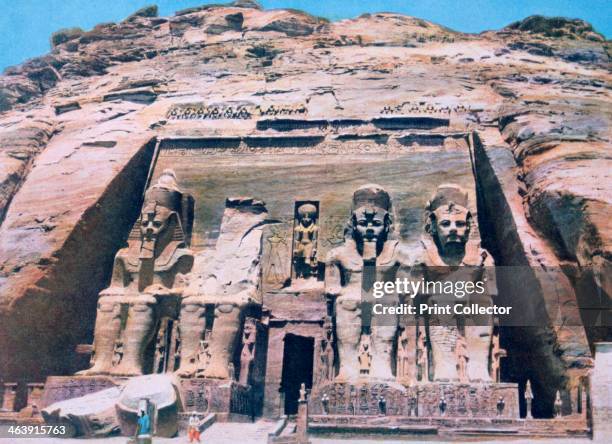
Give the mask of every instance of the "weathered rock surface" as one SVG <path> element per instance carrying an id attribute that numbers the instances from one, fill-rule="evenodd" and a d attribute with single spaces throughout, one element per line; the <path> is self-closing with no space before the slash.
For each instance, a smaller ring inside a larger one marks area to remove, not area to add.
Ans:
<path id="1" fill-rule="evenodd" d="M 163 375 L 156 374 L 130 378 L 120 386 L 110 388 L 83 396 L 62 401 L 52 404 L 42 410 L 42 416 L 46 423 L 68 425 L 75 436 L 96 437 L 103 437 L 120 432 L 127 437 L 135 434 L 140 404 L 144 398 L 155 404 L 157 413 L 156 434 L 163 437 L 171 437 L 177 434 L 177 414 L 183 409 L 177 390 L 178 382 L 171 374 Z"/>
<path id="2" fill-rule="evenodd" d="M 70 426 L 74 436 L 102 437 L 119 432 L 120 428 L 119 422 L 116 416 L 115 406 L 121 394 L 122 389 L 118 387 L 113 387 L 102 391 L 71 399 L 55 403 L 42 410 L 42 416 L 46 423 L 51 424 L 62 424 Z"/>
<path id="3" fill-rule="evenodd" d="M 305 107 L 298 119 L 381 119 L 381 111 L 425 117 L 450 117 L 449 128 L 481 132 L 485 147 L 494 146 L 515 163 L 492 174 L 505 170 L 503 193 L 515 221 L 502 232 L 516 232 L 523 252 L 495 258 L 499 265 L 515 265 L 519 258 L 549 266 L 561 266 L 569 279 L 569 300 L 578 288 L 578 305 L 587 308 L 595 296 L 610 300 L 612 162 L 609 155 L 612 112 L 609 43 L 583 22 L 528 19 L 503 30 L 474 35 L 458 33 L 419 19 L 389 13 L 373 14 L 333 23 L 293 10 L 261 10 L 248 1 L 230 5 L 195 8 L 163 18 L 149 12 L 134 15 L 123 22 L 97 25 L 93 30 L 59 38 L 50 53 L 6 70 L 0 81 L 0 347 L 12 359 L 2 359 L 2 374 L 42 380 L 46 375 L 73 373 L 72 355 L 76 344 L 91 341 L 97 293 L 107 285 L 114 253 L 119 249 L 137 215 L 157 137 L 234 136 L 279 134 L 288 129 L 267 129 L 252 118 L 169 119 L 172 105 L 202 102 L 221 107 L 245 105 L 260 110 L 271 105 Z M 561 356 L 555 363 L 563 369 L 588 366 L 589 352 L 582 331 L 565 334 L 550 332 L 553 345 L 535 341 L 544 356 Z M 609 328 L 591 328 L 586 331 L 590 342 L 610 336 Z M 410 133 L 405 139 L 424 141 L 423 137 Z"/>

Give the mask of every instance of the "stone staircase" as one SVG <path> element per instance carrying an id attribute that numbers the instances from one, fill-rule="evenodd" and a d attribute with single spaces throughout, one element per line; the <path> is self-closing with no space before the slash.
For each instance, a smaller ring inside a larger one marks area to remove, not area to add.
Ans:
<path id="1" fill-rule="evenodd" d="M 201 440 L 203 443 L 226 444 L 266 444 L 268 439 L 268 435 L 276 425 L 276 421 L 266 420 L 260 420 L 254 423 L 243 423 L 221 422 L 216 422 L 201 434 Z"/>

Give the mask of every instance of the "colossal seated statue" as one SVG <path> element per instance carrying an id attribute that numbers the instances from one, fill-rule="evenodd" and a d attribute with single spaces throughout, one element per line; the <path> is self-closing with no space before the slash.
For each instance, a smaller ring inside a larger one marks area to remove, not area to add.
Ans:
<path id="1" fill-rule="evenodd" d="M 248 198 L 231 198 L 227 201 L 215 250 L 201 255 L 197 258 L 193 279 L 182 302 L 179 327 L 181 336 L 180 365 L 177 374 L 183 377 L 194 376 L 198 367 L 197 356 L 200 342 L 203 338 L 207 341 L 209 358 L 202 373 L 204 378 L 230 379 L 234 353 L 246 312 L 250 310 L 256 311 L 261 304 L 260 285 L 260 265 L 263 228 L 268 214 L 263 202 Z M 213 311 L 212 329 L 207 337 L 206 313 L 208 309 Z"/>
<path id="2" fill-rule="evenodd" d="M 484 282 L 484 292 L 475 292 L 458 299 L 455 294 L 444 294 L 439 293 L 419 295 L 431 305 L 437 304 L 439 306 L 462 304 L 466 305 L 475 304 L 485 307 L 490 306 L 497 292 L 493 267 L 494 263 L 490 254 L 480 247 L 479 241 L 470 237 L 472 216 L 468 208 L 468 197 L 466 192 L 456 185 L 440 185 L 427 206 L 427 216 L 426 231 L 421 241 L 421 248 L 411 270 L 412 279 L 419 280 L 441 282 Z M 489 315 L 456 315 L 452 312 L 448 314 L 436 314 L 429 316 L 429 343 L 432 351 L 433 381 L 456 381 L 463 380 L 488 382 L 492 381 L 489 369 L 493 324 L 493 318 Z"/>
<path id="3" fill-rule="evenodd" d="M 110 286 L 101 292 L 98 302 L 91 369 L 78 373 L 84 375 L 107 374 L 130 376 L 143 374 L 144 368 L 144 351 L 154 335 L 154 329 L 160 314 L 156 308 L 160 299 L 166 297 L 180 297 L 186 284 L 186 274 L 190 272 L 193 264 L 193 254 L 188 247 L 193 217 L 193 200 L 191 196 L 181 191 L 176 182 L 176 176 L 172 170 L 164 170 L 155 185 L 146 191 L 141 214 L 128 237 L 128 246 L 116 253 Z"/>
<path id="4" fill-rule="evenodd" d="M 336 322 L 336 333 L 339 362 L 339 372 L 335 379 L 339 382 L 352 382 L 365 376 L 360 375 L 359 348 L 362 335 L 368 327 L 363 318 L 368 315 L 368 295 L 374 281 L 393 281 L 400 266 L 400 251 L 398 241 L 389 237 L 392 225 L 390 196 L 381 186 L 369 184 L 361 187 L 353 193 L 352 211 L 345 241 L 342 245 L 331 250 L 326 258 L 325 293 L 335 299 L 334 305 Z M 398 324 L 397 316 L 373 317 L 371 325 L 371 364 L 366 379 L 392 380 L 392 352 Z M 390 294 L 385 297 L 385 303 L 392 304 L 397 298 L 397 294 Z"/>

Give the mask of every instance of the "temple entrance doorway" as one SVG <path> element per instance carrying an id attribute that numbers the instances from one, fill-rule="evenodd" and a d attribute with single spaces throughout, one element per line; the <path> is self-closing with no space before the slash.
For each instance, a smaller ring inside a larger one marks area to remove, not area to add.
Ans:
<path id="1" fill-rule="evenodd" d="M 312 388 L 313 370 L 314 338 L 295 335 L 293 334 L 286 334 L 284 342 L 283 365 L 282 369 L 281 386 L 281 390 L 284 394 L 284 413 L 287 415 L 292 415 L 297 413 L 298 407 L 299 392 L 301 384 L 305 383 L 307 389 Z"/>

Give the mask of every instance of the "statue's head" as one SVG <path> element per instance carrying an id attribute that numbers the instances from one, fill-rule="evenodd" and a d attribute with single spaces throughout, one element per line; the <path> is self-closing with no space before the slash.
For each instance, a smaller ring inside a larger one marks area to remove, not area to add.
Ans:
<path id="1" fill-rule="evenodd" d="M 143 239 L 149 241 L 157 239 L 160 233 L 167 228 L 169 222 L 171 211 L 168 209 L 158 205 L 154 200 L 144 205 L 141 214 L 141 223 L 140 228 Z"/>
<path id="2" fill-rule="evenodd" d="M 315 205 L 311 204 L 303 204 L 297 209 L 299 223 L 304 227 L 308 227 L 313 224 L 316 220 L 317 216 L 317 209 Z"/>
<path id="3" fill-rule="evenodd" d="M 177 237 L 182 237 L 182 229 L 179 215 L 181 210 L 183 194 L 176 183 L 176 176 L 172 170 L 164 170 L 156 183 L 146 191 L 140 221 L 140 230 L 142 242 L 141 253 L 141 258 L 153 257 L 155 248 L 160 240 L 164 241 L 162 247 L 172 240 L 178 240 Z"/>
<path id="4" fill-rule="evenodd" d="M 448 250 L 464 250 L 470 234 L 472 215 L 467 207 L 468 201 L 468 195 L 463 189 L 456 185 L 450 184 L 439 186 L 433 198 L 427 204 L 428 216 L 426 231 L 432 236 L 438 247 L 443 253 Z"/>
<path id="5" fill-rule="evenodd" d="M 243 332 L 244 337 L 248 337 L 251 335 L 256 333 L 257 328 L 255 320 L 252 318 L 247 318 L 244 323 Z"/>
<path id="6" fill-rule="evenodd" d="M 389 194 L 379 185 L 369 184 L 359 188 L 354 192 L 351 222 L 351 226 L 353 237 L 359 246 L 365 243 L 375 243 L 379 246 L 378 251 L 387 239 L 392 223 L 390 211 L 391 209 L 391 202 Z"/>

